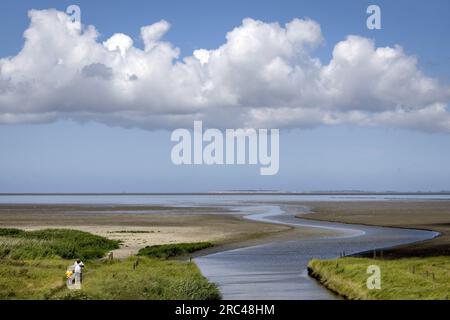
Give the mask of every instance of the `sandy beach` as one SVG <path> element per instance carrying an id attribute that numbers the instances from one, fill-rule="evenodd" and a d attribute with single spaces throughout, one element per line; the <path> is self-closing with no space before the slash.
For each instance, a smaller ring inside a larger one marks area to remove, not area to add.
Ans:
<path id="1" fill-rule="evenodd" d="M 0 205 L 0 227 L 15 228 L 30 230 L 57 228 L 81 230 L 123 242 L 120 249 L 114 251 L 114 257 L 121 259 L 136 254 L 142 247 L 162 244 L 209 241 L 217 244 L 215 248 L 208 250 L 204 253 L 242 246 L 252 245 L 266 241 L 273 241 L 313 236 L 328 233 L 324 231 L 290 227 L 281 225 L 251 221 L 244 219 L 240 213 L 232 214 L 225 209 L 204 207 L 196 208 L 185 208 L 150 206 L 104 206 L 70 205 Z"/>

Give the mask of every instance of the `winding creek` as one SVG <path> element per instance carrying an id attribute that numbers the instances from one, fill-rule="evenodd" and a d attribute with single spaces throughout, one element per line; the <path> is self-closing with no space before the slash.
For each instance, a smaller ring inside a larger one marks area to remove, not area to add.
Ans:
<path id="1" fill-rule="evenodd" d="M 219 285 L 220 290 L 224 299 L 236 300 L 243 299 L 285 299 L 320 300 L 339 299 L 307 275 L 307 263 L 314 258 L 321 258 L 325 259 L 339 257 L 340 253 L 351 254 L 377 249 L 390 247 L 429 239 L 438 235 L 436 232 L 417 230 L 363 226 L 300 219 L 283 211 L 279 206 L 271 205 L 264 205 L 251 208 L 241 208 L 255 212 L 245 217 L 248 219 L 266 222 L 277 223 L 298 227 L 308 227 L 325 229 L 335 231 L 336 236 L 276 242 L 221 252 L 198 258 L 196 262 L 204 275 L 211 281 Z"/>

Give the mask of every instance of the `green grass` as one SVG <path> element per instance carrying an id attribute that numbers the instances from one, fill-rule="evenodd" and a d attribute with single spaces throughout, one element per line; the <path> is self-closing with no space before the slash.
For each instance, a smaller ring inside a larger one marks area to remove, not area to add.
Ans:
<path id="1" fill-rule="evenodd" d="M 161 259 L 166 259 L 178 256 L 183 256 L 198 251 L 209 248 L 213 246 L 213 244 L 208 242 L 201 242 L 197 243 L 186 243 L 172 244 L 162 245 L 148 246 L 138 251 L 138 255 L 143 256 Z"/>
<path id="2" fill-rule="evenodd" d="M 98 259 L 102 257 L 110 250 L 118 247 L 118 242 L 84 232 L 72 230 L 47 230 L 27 232 L 16 229 L 0 229 L 0 300 L 9 299 L 35 299 L 39 300 L 50 299 L 142 300 L 146 299 L 159 300 L 205 300 L 220 299 L 220 293 L 216 286 L 203 277 L 195 264 L 190 262 L 164 260 L 170 257 L 191 252 L 210 247 L 211 243 L 198 243 L 150 247 L 145 250 L 149 257 L 133 257 L 123 261 L 106 261 Z M 82 290 L 72 291 L 66 288 L 65 270 L 71 265 L 77 257 L 83 259 L 86 265 Z"/>
<path id="3" fill-rule="evenodd" d="M 51 229 L 35 231 L 26 231 L 15 229 L 0 229 L 0 259 L 29 260 L 43 258 L 53 258 L 74 259 L 79 258 L 84 260 L 102 258 L 108 251 L 119 248 L 119 242 L 115 240 L 111 240 L 85 232 L 75 230 L 59 229 Z"/>
<path id="4" fill-rule="evenodd" d="M 23 299 L 44 299 L 55 291 L 64 288 L 63 276 L 67 266 L 74 262 L 60 259 L 31 260 L 23 261 L 4 259 L 0 259 L 0 300 Z"/>
<path id="5" fill-rule="evenodd" d="M 349 299 L 416 300 L 432 299 L 437 300 L 450 300 L 450 257 L 444 257 L 416 258 L 409 258 L 392 260 L 357 258 L 345 258 L 330 260 L 312 260 L 309 264 L 310 274 L 331 290 Z M 376 265 L 380 267 L 381 275 L 381 289 L 368 290 L 366 282 L 369 276 L 366 269 L 371 265 Z"/>
<path id="6" fill-rule="evenodd" d="M 112 263 L 105 263 L 96 267 L 85 275 L 85 280 L 81 292 L 72 292 L 64 291 L 59 293 L 54 297 L 61 299 L 69 299 L 76 298 L 110 300 L 213 300 L 220 299 L 220 294 L 216 286 L 210 283 L 203 277 L 195 264 L 187 262 L 161 260 L 142 257 L 138 258 L 139 262 L 136 268 L 133 267 L 138 259 L 134 257 L 123 261 L 116 261 Z"/>
<path id="7" fill-rule="evenodd" d="M 139 257 L 138 267 L 134 267 L 137 258 L 133 257 L 126 260 L 109 262 L 103 261 L 94 261 L 86 263 L 86 270 L 82 290 L 72 291 L 66 288 L 64 276 L 65 269 L 74 261 L 59 259 L 46 259 L 21 261 L 13 260 L 0 260 L 0 300 L 10 299 L 32 300 L 58 299 L 65 300 L 69 299 L 130 300 L 211 300 L 220 299 L 220 294 L 216 286 L 203 277 L 195 264 L 187 262 L 162 260 Z"/>

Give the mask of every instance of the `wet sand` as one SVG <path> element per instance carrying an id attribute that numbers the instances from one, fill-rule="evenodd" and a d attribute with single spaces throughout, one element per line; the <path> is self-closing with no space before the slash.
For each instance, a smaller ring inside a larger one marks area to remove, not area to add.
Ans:
<path id="1" fill-rule="evenodd" d="M 431 230 L 441 233 L 437 238 L 384 251 L 385 258 L 417 257 L 450 255 L 450 201 L 444 201 L 434 200 L 432 201 L 391 201 L 379 202 L 368 201 L 346 202 L 312 202 L 302 204 L 311 207 L 311 212 L 305 215 L 300 213 L 299 217 L 307 219 L 369 225 L 376 226 L 386 226 L 400 228 Z"/>
<path id="2" fill-rule="evenodd" d="M 266 204 L 262 201 L 257 204 L 250 202 L 250 207 L 240 206 L 241 212 L 232 211 L 237 207 L 220 206 L 216 203 L 210 206 L 177 207 L 164 205 L 131 205 L 35 204 L 0 204 L 0 227 L 14 227 L 30 230 L 49 228 L 66 228 L 82 230 L 113 239 L 121 240 L 124 244 L 116 253 L 116 257 L 123 258 L 136 253 L 139 249 L 148 245 L 188 242 L 211 241 L 218 245 L 199 254 L 203 255 L 220 251 L 257 245 L 272 242 L 332 236 L 333 230 L 262 223 L 242 218 L 251 212 L 252 206 Z M 450 201 L 434 201 L 315 201 L 297 202 L 291 201 L 267 202 L 268 205 L 277 205 L 290 215 L 297 215 L 302 218 L 308 219 L 379 226 L 389 226 L 407 228 L 433 230 L 442 234 L 434 239 L 386 251 L 386 256 L 409 256 L 449 254 L 450 246 Z"/>
<path id="3" fill-rule="evenodd" d="M 26 230 L 32 230 L 52 228 L 63 228 L 80 230 L 122 241 L 121 249 L 114 251 L 114 257 L 121 259 L 135 254 L 143 247 L 153 245 L 189 242 L 213 242 L 217 246 L 202 254 L 232 248 L 253 245 L 266 241 L 275 241 L 282 239 L 304 237 L 311 236 L 311 231 L 306 228 L 301 230 L 287 226 L 251 221 L 242 218 L 242 214 L 232 212 L 225 208 L 200 207 L 196 208 L 191 207 L 181 208 L 165 206 L 132 206 L 38 205 L 0 205 L 0 228 L 18 228 Z"/>

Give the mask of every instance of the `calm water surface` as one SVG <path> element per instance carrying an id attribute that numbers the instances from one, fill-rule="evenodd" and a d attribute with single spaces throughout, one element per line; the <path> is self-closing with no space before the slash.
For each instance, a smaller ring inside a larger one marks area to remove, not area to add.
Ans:
<path id="1" fill-rule="evenodd" d="M 218 284 L 224 299 L 286 299 L 319 300 L 337 299 L 337 297 L 321 286 L 307 275 L 307 265 L 310 260 L 316 258 L 326 259 L 338 257 L 341 253 L 350 254 L 399 245 L 429 239 L 438 235 L 434 232 L 391 228 L 386 228 L 312 221 L 299 219 L 282 211 L 278 206 L 270 206 L 266 205 L 257 209 L 254 215 L 247 216 L 248 219 L 298 226 L 311 227 L 332 230 L 339 234 L 333 237 L 319 237 L 307 239 L 277 242 L 256 246 L 222 252 L 203 257 L 197 258 L 196 261 L 204 275 L 211 281 Z"/>
<path id="2" fill-rule="evenodd" d="M 188 206 L 197 204 L 200 205 L 223 204 L 227 205 L 239 202 L 273 202 L 286 201 L 290 202 L 315 201 L 365 201 L 408 200 L 450 200 L 450 195 L 441 194 L 431 195 L 347 195 L 274 195 L 250 195 L 215 194 L 195 195 L 134 195 L 130 194 L 106 195 L 0 195 L 0 204 L 104 204 L 109 205 L 114 204 L 121 205 L 184 205 Z"/>

